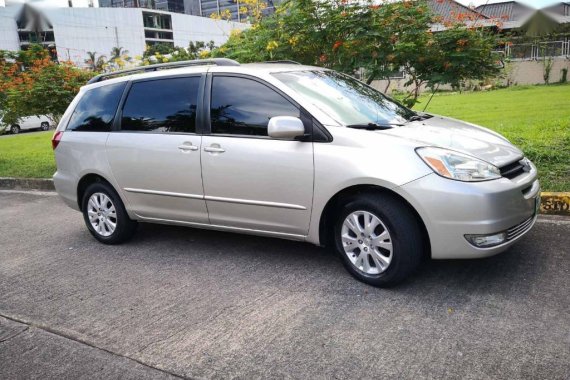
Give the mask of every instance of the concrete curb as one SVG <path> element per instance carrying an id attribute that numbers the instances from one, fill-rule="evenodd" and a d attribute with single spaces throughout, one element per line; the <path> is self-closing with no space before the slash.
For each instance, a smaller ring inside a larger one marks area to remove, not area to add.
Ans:
<path id="1" fill-rule="evenodd" d="M 48 191 L 56 191 L 52 179 L 36 178 L 20 178 L 0 177 L 0 189 L 17 190 L 25 190 Z"/>
<path id="2" fill-rule="evenodd" d="M 570 192 L 543 192 L 541 195 L 541 201 L 540 214 L 553 215 L 570 216 Z M 10 178 L 0 177 L 0 189 L 17 190 L 55 191 L 54 185 L 52 179 L 32 178 Z"/>
<path id="3" fill-rule="evenodd" d="M 542 192 L 541 195 L 541 206 L 540 208 L 541 214 L 570 216 L 570 192 Z"/>

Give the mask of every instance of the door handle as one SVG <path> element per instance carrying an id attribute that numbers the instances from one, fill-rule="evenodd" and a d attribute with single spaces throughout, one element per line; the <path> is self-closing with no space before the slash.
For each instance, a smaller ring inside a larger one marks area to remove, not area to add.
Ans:
<path id="1" fill-rule="evenodd" d="M 225 149 L 221 148 L 220 146 L 216 144 L 216 146 L 212 145 L 213 146 L 205 147 L 204 150 L 205 152 L 216 153 L 221 153 L 225 152 Z"/>
<path id="2" fill-rule="evenodd" d="M 198 146 L 191 145 L 193 144 L 189 142 L 178 146 L 178 149 L 184 151 L 196 151 L 199 149 Z"/>

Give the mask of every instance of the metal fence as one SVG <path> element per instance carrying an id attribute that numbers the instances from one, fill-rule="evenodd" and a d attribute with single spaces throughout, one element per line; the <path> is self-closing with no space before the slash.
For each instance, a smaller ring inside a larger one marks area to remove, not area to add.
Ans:
<path id="1" fill-rule="evenodd" d="M 553 41 L 534 43 L 526 43 L 506 45 L 504 49 L 498 50 L 507 57 L 514 60 L 537 60 L 542 59 L 545 57 L 563 57 L 570 58 L 570 40 L 564 41 Z"/>

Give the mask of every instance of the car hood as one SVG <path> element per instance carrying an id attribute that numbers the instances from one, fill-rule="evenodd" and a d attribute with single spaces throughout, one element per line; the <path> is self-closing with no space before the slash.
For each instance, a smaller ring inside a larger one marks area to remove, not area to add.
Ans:
<path id="1" fill-rule="evenodd" d="M 422 121 L 412 122 L 403 126 L 381 132 L 416 141 L 420 145 L 441 147 L 461 152 L 478 158 L 500 167 L 524 157 L 524 153 L 499 134 L 485 128 L 455 119 L 438 116 L 433 117 Z"/>

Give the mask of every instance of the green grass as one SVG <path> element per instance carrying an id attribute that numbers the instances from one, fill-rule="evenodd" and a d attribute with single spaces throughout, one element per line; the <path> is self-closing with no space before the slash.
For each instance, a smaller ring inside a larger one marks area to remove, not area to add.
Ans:
<path id="1" fill-rule="evenodd" d="M 516 87 L 497 91 L 458 94 L 454 93 L 443 93 L 435 95 L 427 111 L 468 121 L 490 128 L 502 134 L 522 149 L 525 153 L 538 167 L 543 190 L 548 191 L 570 191 L 570 85 L 553 85 L 551 86 L 538 86 Z M 20 135 L 0 138 L 0 177 L 13 177 L 42 178 L 51 177 L 56 170 L 50 141 L 53 131 L 38 133 L 24 133 Z M 423 97 L 420 104 L 415 108 L 422 110 L 428 98 Z"/>
<path id="2" fill-rule="evenodd" d="M 570 191 L 570 85 L 552 85 L 550 86 L 523 86 L 487 92 L 465 93 L 446 93 L 436 94 L 427 108 L 427 112 L 453 117 L 487 127 L 500 133 L 524 151 L 527 156 L 537 165 L 543 191 Z M 425 106 L 428 97 L 424 96 L 415 108 L 422 111 Z"/>
<path id="3" fill-rule="evenodd" d="M 56 169 L 54 157 L 51 145 L 52 130 L 47 132 L 27 133 L 22 133 L 18 135 L 0 137 L 0 177 L 46 178 L 51 177 Z"/>

